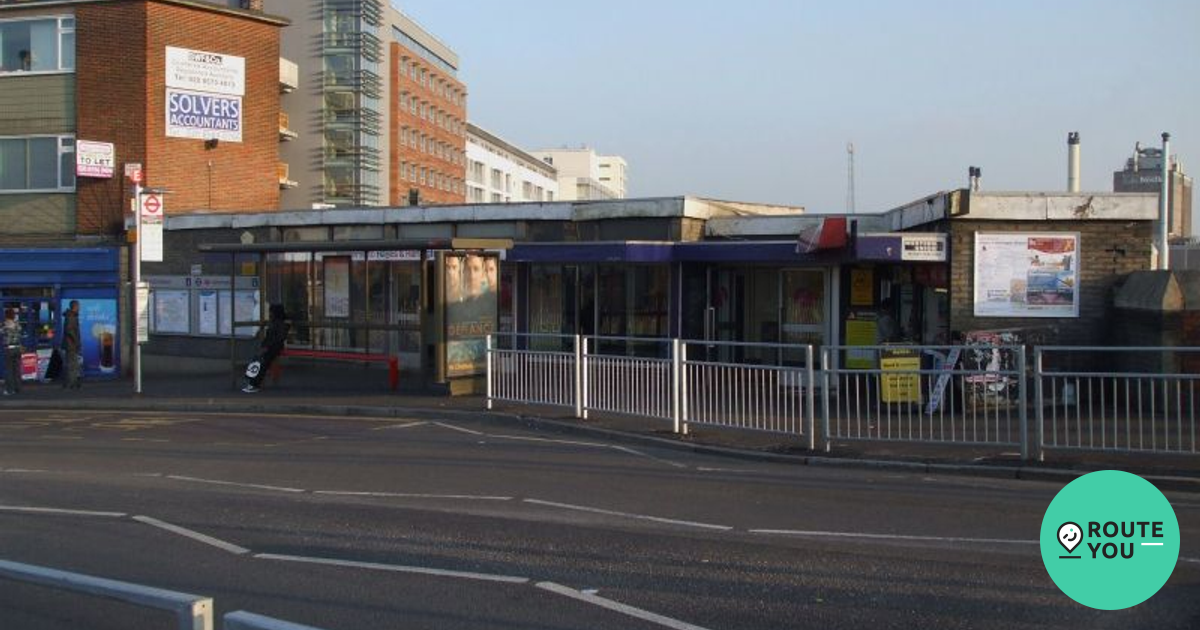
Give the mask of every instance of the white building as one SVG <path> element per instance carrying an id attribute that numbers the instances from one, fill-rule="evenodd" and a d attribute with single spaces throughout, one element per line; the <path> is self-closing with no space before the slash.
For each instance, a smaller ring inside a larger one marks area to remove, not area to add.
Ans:
<path id="1" fill-rule="evenodd" d="M 509 203 L 555 201 L 559 199 L 559 188 L 556 168 L 493 134 L 469 122 L 467 128 L 467 174 L 467 203 Z"/>
<path id="2" fill-rule="evenodd" d="M 625 160 L 618 156 L 599 156 L 592 148 L 558 149 L 536 151 L 532 154 L 558 169 L 558 180 L 560 200 L 593 200 L 625 198 L 627 187 L 627 169 Z"/>

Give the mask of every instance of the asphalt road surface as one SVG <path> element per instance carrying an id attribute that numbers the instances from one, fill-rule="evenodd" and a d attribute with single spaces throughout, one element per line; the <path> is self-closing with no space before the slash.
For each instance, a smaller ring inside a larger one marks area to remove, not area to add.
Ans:
<path id="1" fill-rule="evenodd" d="M 0 411 L 0 558 L 214 597 L 218 614 L 240 609 L 328 629 L 541 629 L 1020 628 L 1200 628 L 1200 495 L 1169 493 L 1182 529 L 1182 556 L 1169 583 L 1152 599 L 1126 611 L 1102 612 L 1080 606 L 1059 592 L 1044 570 L 1036 541 L 1044 511 L 1062 484 L 750 461 L 570 436 L 462 416 L 440 421 L 354 418 Z M 0 627 L 27 630 L 173 628 L 166 613 L 0 579 Z"/>

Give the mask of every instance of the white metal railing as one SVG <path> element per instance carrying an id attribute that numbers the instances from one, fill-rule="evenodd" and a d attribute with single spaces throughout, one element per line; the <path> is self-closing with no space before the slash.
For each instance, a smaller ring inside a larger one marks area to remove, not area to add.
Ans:
<path id="1" fill-rule="evenodd" d="M 832 440 L 871 440 L 1015 446 L 1026 446 L 1028 432 L 1024 378 L 1025 352 L 1022 346 L 971 345 L 967 346 L 829 346 L 822 348 L 824 411 L 823 420 L 827 451 Z"/>
<path id="2" fill-rule="evenodd" d="M 675 345 L 671 339 L 649 339 L 630 337 L 594 336 L 584 338 L 582 346 L 582 417 L 593 411 L 667 420 L 675 419 L 674 409 L 677 399 L 673 375 L 674 365 L 673 356 Z"/>
<path id="3" fill-rule="evenodd" d="M 691 424 L 809 436 L 809 449 L 817 447 L 816 414 L 821 413 L 820 436 L 827 452 L 836 441 L 880 441 L 1020 448 L 1022 459 L 1042 458 L 1044 448 L 1197 455 L 1197 418 L 1200 414 L 1200 348 L 1038 347 L 1031 367 L 1024 346 L 982 345 L 942 346 L 824 346 L 815 362 L 813 346 L 639 338 L 510 334 L 488 337 L 488 408 L 498 401 L 571 407 L 580 419 L 595 411 L 671 421 L 677 433 L 687 433 Z M 1030 424 L 1031 413 L 1036 413 L 1036 435 Z"/>
<path id="4" fill-rule="evenodd" d="M 1133 452 L 1197 454 L 1197 417 L 1200 413 L 1200 347 L 1060 347 L 1035 348 L 1036 395 L 1038 422 L 1038 444 L 1040 448 Z"/>
<path id="5" fill-rule="evenodd" d="M 501 334 L 489 337 L 487 392 L 489 410 L 497 401 L 574 407 L 576 417 L 587 418 L 592 411 L 670 421 L 677 433 L 687 433 L 689 423 L 807 436 L 814 447 L 815 383 L 812 346 L 751 343 L 693 341 L 631 337 Z M 783 360 L 789 353 L 804 361 L 803 365 L 784 365 Z"/>
<path id="6" fill-rule="evenodd" d="M 493 408 L 493 401 L 572 407 L 579 409 L 578 383 L 581 360 L 580 355 L 582 344 L 580 337 L 565 335 L 539 335 L 515 333 L 506 333 L 487 336 L 487 386 L 488 408 Z"/>
<path id="7" fill-rule="evenodd" d="M 815 400 L 814 355 L 812 346 L 763 343 L 688 341 L 680 343 L 681 380 L 679 398 L 682 406 L 681 419 L 686 424 L 693 423 L 806 436 L 810 438 L 810 449 L 815 445 L 812 428 L 815 416 Z M 782 359 L 785 352 L 798 350 L 803 358 L 803 365 L 786 365 Z M 748 354 L 758 355 L 747 359 Z"/>
<path id="8" fill-rule="evenodd" d="M 16 562 L 0 560 L 0 578 L 102 597 L 175 613 L 177 630 L 213 630 L 213 598 L 155 588 L 137 584 Z M 314 627 L 296 624 L 273 618 L 241 611 L 228 613 L 222 617 L 224 630 L 322 630 Z"/>

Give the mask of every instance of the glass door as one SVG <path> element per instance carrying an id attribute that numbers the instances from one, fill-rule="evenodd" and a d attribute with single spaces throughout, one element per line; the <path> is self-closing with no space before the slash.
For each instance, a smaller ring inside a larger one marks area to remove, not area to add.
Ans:
<path id="1" fill-rule="evenodd" d="M 814 356 L 819 356 L 820 347 L 826 342 L 828 329 L 827 298 L 829 287 L 829 273 L 824 269 L 788 269 L 781 272 L 781 307 L 783 318 L 781 341 L 785 344 L 814 345 Z M 805 361 L 804 349 L 788 347 L 783 351 L 783 363 L 787 365 L 803 365 Z"/>

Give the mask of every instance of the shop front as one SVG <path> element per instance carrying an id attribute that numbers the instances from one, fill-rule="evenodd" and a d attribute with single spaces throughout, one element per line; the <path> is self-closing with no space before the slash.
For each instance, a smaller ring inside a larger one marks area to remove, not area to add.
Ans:
<path id="1" fill-rule="evenodd" d="M 122 366 L 121 348 L 122 332 L 119 323 L 119 262 L 117 249 L 94 248 L 90 249 L 0 249 L 0 302 L 4 309 L 13 309 L 23 333 L 25 353 L 22 362 L 22 380 L 43 380 L 53 352 L 60 344 L 62 336 L 62 313 L 74 300 L 80 303 L 80 324 L 84 375 L 88 377 L 114 377 L 120 374 Z"/>

